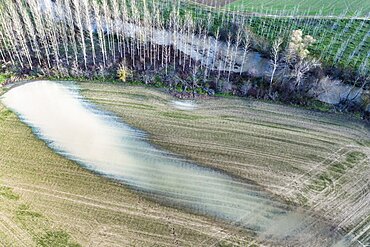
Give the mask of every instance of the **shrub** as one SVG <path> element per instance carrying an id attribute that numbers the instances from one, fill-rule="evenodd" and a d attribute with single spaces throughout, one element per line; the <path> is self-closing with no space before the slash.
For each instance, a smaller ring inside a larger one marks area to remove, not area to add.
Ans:
<path id="1" fill-rule="evenodd" d="M 119 80 L 123 82 L 126 82 L 128 78 L 129 78 L 133 75 L 132 74 L 131 70 L 124 65 L 121 64 L 118 69 L 117 74 Z"/>
<path id="2" fill-rule="evenodd" d="M 0 85 L 4 83 L 8 78 L 9 77 L 4 74 L 0 74 Z"/>

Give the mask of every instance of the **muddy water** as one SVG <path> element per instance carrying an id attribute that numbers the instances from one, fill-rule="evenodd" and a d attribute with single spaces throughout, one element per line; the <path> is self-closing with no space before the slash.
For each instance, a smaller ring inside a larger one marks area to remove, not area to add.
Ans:
<path id="1" fill-rule="evenodd" d="M 81 98 L 76 87 L 73 83 L 59 83 L 47 81 L 38 81 L 29 83 L 13 88 L 2 97 L 2 102 L 9 108 L 16 112 L 23 122 L 31 126 L 35 134 L 57 152 L 77 162 L 86 168 L 100 174 L 120 181 L 133 189 L 165 204 L 183 208 L 253 230 L 260 240 L 284 246 L 290 244 L 301 246 L 328 246 L 347 246 L 346 242 L 329 226 L 306 213 L 291 210 L 285 205 L 273 199 L 265 192 L 254 185 L 241 182 L 219 172 L 201 167 L 166 152 L 159 150 L 146 141 L 146 135 L 122 122 L 113 115 L 98 109 L 93 105 Z"/>

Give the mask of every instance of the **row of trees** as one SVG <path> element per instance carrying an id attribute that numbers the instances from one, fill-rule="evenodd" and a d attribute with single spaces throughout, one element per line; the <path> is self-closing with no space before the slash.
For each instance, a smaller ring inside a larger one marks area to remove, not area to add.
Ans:
<path id="1" fill-rule="evenodd" d="M 74 76 L 95 71 L 101 73 L 113 67 L 119 70 L 121 78 L 126 78 L 130 70 L 140 70 L 163 71 L 167 76 L 172 70 L 187 75 L 188 80 L 182 76 L 180 81 L 186 81 L 186 87 L 194 89 L 205 85 L 214 80 L 216 90 L 221 90 L 238 76 L 246 76 L 246 67 L 251 62 L 248 58 L 249 50 L 264 47 L 264 51 L 270 51 L 270 70 L 263 75 L 270 82 L 266 94 L 271 98 L 276 98 L 275 89 L 285 83 L 293 90 L 304 88 L 307 84 L 309 72 L 316 68 L 320 67 L 320 63 L 309 54 L 314 45 L 320 41 L 309 35 L 304 36 L 302 30 L 292 30 L 287 36 L 282 29 L 281 36 L 269 43 L 254 34 L 252 24 L 257 20 L 262 21 L 263 28 L 256 31 L 269 33 L 273 27 L 270 22 L 265 22 L 266 18 L 251 17 L 239 12 L 229 12 L 223 9 L 211 9 L 196 7 L 183 0 L 75 0 L 0 0 L 0 60 L 13 66 L 31 70 L 52 71 L 64 76 L 73 72 Z M 362 75 L 368 73 L 368 56 L 360 68 L 358 73 Z M 291 30 L 290 20 L 286 21 L 287 30 Z M 313 24 L 308 20 L 303 26 Z"/>
<path id="2" fill-rule="evenodd" d="M 185 70 L 183 61 L 192 62 L 186 55 L 179 59 L 181 42 L 180 37 L 187 37 L 198 52 L 203 50 L 209 43 L 209 34 L 217 40 L 216 46 L 222 41 L 227 42 L 227 50 L 226 55 L 233 56 L 232 49 L 239 46 L 249 47 L 250 40 L 245 41 L 252 29 L 264 39 L 273 41 L 274 37 L 289 37 L 297 25 L 294 18 L 284 18 L 284 14 L 278 12 L 270 18 L 255 16 L 250 16 L 238 11 L 232 11 L 222 8 L 210 9 L 189 4 L 187 0 L 80 0 L 62 0 L 58 1 L 46 0 L 1 0 L 0 33 L 0 59 L 31 68 L 36 65 L 58 66 L 62 63 L 75 63 L 86 70 L 90 63 L 104 67 L 125 57 L 129 53 L 131 62 L 134 67 L 137 54 L 143 61 L 145 68 L 148 62 L 151 66 L 161 58 L 161 65 L 173 64 L 175 66 L 181 62 Z M 324 17 L 320 19 L 312 17 L 300 19 L 302 30 L 307 30 L 317 36 L 332 23 L 332 29 L 336 28 L 342 24 L 340 18 L 334 21 Z M 331 51 L 339 38 L 346 35 L 358 21 L 356 14 L 349 19 L 345 27 L 335 34 L 331 41 L 321 53 L 324 59 L 328 58 L 327 51 Z M 167 30 L 173 33 L 172 44 L 175 52 L 165 46 L 163 52 L 160 44 L 152 43 L 154 36 L 158 40 L 154 30 Z M 368 67 L 368 58 L 358 61 L 362 57 L 361 50 L 365 44 L 369 34 L 366 34 L 351 55 L 351 60 L 358 62 Z M 348 38 L 337 52 L 336 61 L 340 60 L 350 44 L 354 44 L 354 40 Z M 365 20 L 360 19 L 360 23 L 355 30 L 356 42 L 357 36 L 361 36 L 368 25 Z M 253 42 L 253 48 L 269 48 L 257 38 Z M 198 37 L 204 41 L 199 48 L 199 42 L 193 42 L 193 37 Z M 316 43 L 320 45 L 326 38 L 321 34 Z M 298 15 L 294 8 L 289 15 Z M 232 67 L 232 62 L 223 67 Z M 140 30 L 133 33 L 132 28 Z M 215 57 L 219 54 L 209 54 Z"/>
<path id="3" fill-rule="evenodd" d="M 216 16 L 209 12 L 207 16 L 198 9 L 187 9 L 181 1 L 131 0 L 104 0 L 100 1 L 92 0 L 67 0 L 55 1 L 47 0 L 43 1 L 35 0 L 1 0 L 0 5 L 0 57 L 3 61 L 31 69 L 35 66 L 52 67 L 59 69 L 62 64 L 69 65 L 75 63 L 85 70 L 92 66 L 107 66 L 122 60 L 129 61 L 134 69 L 137 65 L 136 61 L 141 61 L 144 68 L 160 65 L 167 68 L 169 65 L 187 67 L 192 67 L 195 60 L 203 68 L 205 61 L 198 61 L 218 57 L 217 49 L 212 49 L 217 53 L 212 55 L 207 47 L 210 43 L 209 34 L 214 27 L 213 23 Z M 227 35 L 227 56 L 232 60 L 233 49 L 238 49 L 242 44 L 243 26 L 241 22 L 235 37 L 233 32 L 229 31 Z M 220 32 L 236 19 L 224 14 L 216 31 L 216 46 L 221 43 Z M 182 38 L 190 42 L 190 48 L 186 48 Z M 233 65 L 224 64 L 222 71 Z M 187 52 L 183 49 L 192 49 L 197 52 Z M 247 42 L 243 39 L 244 45 L 248 47 Z"/>
<path id="4" fill-rule="evenodd" d="M 305 78 L 306 74 L 314 68 L 321 66 L 320 62 L 316 59 L 311 57 L 309 50 L 310 46 L 314 44 L 316 41 L 313 37 L 309 35 L 303 36 L 302 30 L 296 30 L 292 32 L 290 39 L 288 43 L 287 48 L 283 49 L 283 45 L 284 43 L 283 39 L 279 38 L 272 43 L 271 54 L 271 59 L 270 61 L 272 69 L 270 78 L 269 91 L 269 96 L 273 99 L 273 85 L 275 77 L 276 72 L 280 72 L 280 76 L 279 80 L 282 81 L 287 78 L 290 80 L 293 79 L 294 81 L 292 84 L 293 89 L 299 89 L 302 85 L 303 81 Z"/>

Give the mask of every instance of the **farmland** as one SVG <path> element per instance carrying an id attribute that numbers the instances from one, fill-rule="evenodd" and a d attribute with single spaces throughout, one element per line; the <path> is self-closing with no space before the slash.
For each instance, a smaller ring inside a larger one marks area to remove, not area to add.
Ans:
<path id="1" fill-rule="evenodd" d="M 299 29 L 315 38 L 316 42 L 311 49 L 312 54 L 327 66 L 331 66 L 358 71 L 362 70 L 362 73 L 368 73 L 370 67 L 369 62 L 369 38 L 370 22 L 369 18 L 370 8 L 370 3 L 361 1 L 351 1 L 350 5 L 347 1 L 325 1 L 325 5 L 321 0 L 313 1 L 248 1 L 240 0 L 226 4 L 222 7 L 212 8 L 211 11 L 218 12 L 224 11 L 241 16 L 242 21 L 247 27 L 262 43 L 255 48 L 266 51 L 271 43 L 278 38 L 282 38 L 287 39 L 293 30 Z M 202 8 L 208 4 L 213 5 L 213 1 L 207 1 L 199 0 L 198 3 L 204 4 Z M 201 12 L 197 8 L 196 13 Z M 215 20 L 215 23 L 223 22 Z"/>
<path id="2" fill-rule="evenodd" d="M 287 37 L 292 30 L 301 29 L 305 33 L 309 34 L 314 37 L 317 41 L 313 46 L 311 51 L 313 55 L 320 59 L 324 64 L 343 68 L 347 68 L 369 70 L 369 65 L 365 63 L 369 58 L 369 35 L 368 31 L 370 27 L 370 22 L 367 20 L 341 19 L 305 19 L 277 18 L 259 17 L 255 18 L 251 17 L 250 20 L 252 30 L 261 37 L 270 42 L 280 37 Z"/>
<path id="3" fill-rule="evenodd" d="M 310 15 L 333 16 L 339 16 L 343 14 L 346 16 L 353 16 L 357 14 L 359 16 L 367 16 L 370 10 L 370 3 L 365 1 L 355 0 L 330 0 L 326 1 L 320 0 L 290 0 L 286 1 L 258 0 L 236 0 L 224 6 L 229 9 L 250 12 L 260 13 L 277 14 L 282 13 L 284 14 L 295 13 L 298 15 Z"/>
<path id="4" fill-rule="evenodd" d="M 226 98 L 198 101 L 199 108 L 191 112 L 175 110 L 171 104 L 171 97 L 155 90 L 102 84 L 83 83 L 81 86 L 82 94 L 90 100 L 117 114 L 130 124 L 148 132 L 153 143 L 165 149 L 196 161 L 200 164 L 222 170 L 237 177 L 254 181 L 273 193 L 295 204 L 301 205 L 332 220 L 346 230 L 358 235 L 359 240 L 369 241 L 367 231 L 363 232 L 369 225 L 369 208 L 367 208 L 369 164 L 367 159 L 369 138 L 367 125 L 342 115 L 321 113 L 267 103 Z M 358 210 L 357 216 L 351 213 L 354 208 Z"/>
<path id="5" fill-rule="evenodd" d="M 0 246 L 72 247 L 85 246 L 303 246 L 319 247 L 338 243 L 347 247 L 366 246 L 370 244 L 370 5 L 370 1 L 348 0 L 174 0 L 0 0 Z"/>
<path id="6" fill-rule="evenodd" d="M 351 232 L 361 241 L 369 241 L 367 233 L 369 212 L 367 207 L 369 164 L 367 160 L 369 139 L 368 128 L 360 121 L 342 115 L 316 112 L 264 102 L 231 98 L 220 98 L 197 101 L 195 111 L 185 111 L 174 108 L 172 97 L 156 89 L 101 83 L 80 83 L 81 92 L 87 99 L 116 114 L 129 124 L 147 132 L 151 143 L 202 165 L 224 171 L 238 178 L 255 182 L 273 194 L 295 205 L 300 205 L 313 214 L 319 214 L 347 232 Z M 211 243 L 257 244 L 256 240 L 252 240 L 244 230 L 225 225 L 200 216 L 193 215 L 159 205 L 135 194 L 122 185 L 98 176 L 55 154 L 41 141 L 36 139 L 29 128 L 19 121 L 14 114 L 2 106 L 0 119 L 1 137 L 1 195 L 3 216 L 1 229 L 2 245 L 10 242 L 36 244 L 61 241 L 69 246 L 106 244 L 112 246 L 125 244 L 130 245 L 150 246 L 154 245 L 169 246 L 175 241 L 183 246 L 202 243 L 207 247 Z M 357 215 L 353 215 L 350 209 L 356 209 Z"/>
<path id="7" fill-rule="evenodd" d="M 0 228 L 0 246 L 61 246 L 65 247 L 90 246 L 172 246 L 176 244 L 183 246 L 190 246 L 198 242 L 200 247 L 220 243 L 251 243 L 247 233 L 206 218 L 186 213 L 182 211 L 162 206 L 157 203 L 149 201 L 125 187 L 115 182 L 98 176 L 81 168 L 75 163 L 56 154 L 33 135 L 30 128 L 20 122 L 15 115 L 0 104 Z"/>

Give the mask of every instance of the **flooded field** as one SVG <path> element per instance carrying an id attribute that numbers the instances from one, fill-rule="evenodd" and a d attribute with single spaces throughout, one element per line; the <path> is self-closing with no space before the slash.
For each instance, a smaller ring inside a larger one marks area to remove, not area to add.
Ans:
<path id="1" fill-rule="evenodd" d="M 183 207 L 198 213 L 215 217 L 246 228 L 255 231 L 262 240 L 271 240 L 281 243 L 301 243 L 305 241 L 325 243 L 332 245 L 342 240 L 339 234 L 332 230 L 330 226 L 308 214 L 292 210 L 287 206 L 274 199 L 255 185 L 241 182 L 219 172 L 206 168 L 201 167 L 156 148 L 147 142 L 145 134 L 121 122 L 114 116 L 99 110 L 78 95 L 74 84 L 61 84 L 54 82 L 43 81 L 30 83 L 14 88 L 3 97 L 4 104 L 17 113 L 23 121 L 32 127 L 35 133 L 53 149 L 59 153 L 78 162 L 83 166 L 97 173 L 117 180 L 137 191 L 162 203 L 172 206 Z"/>

